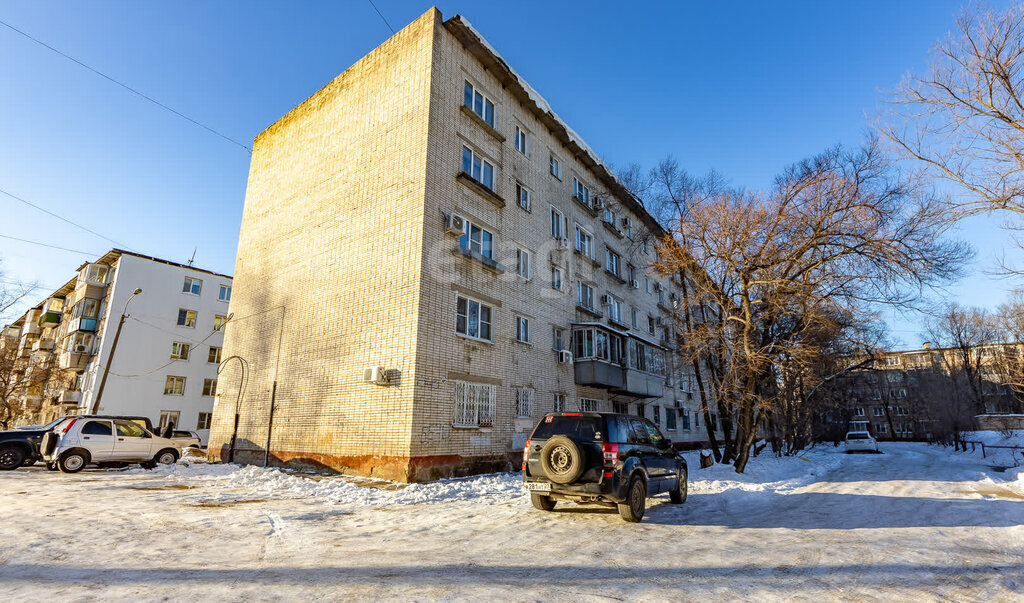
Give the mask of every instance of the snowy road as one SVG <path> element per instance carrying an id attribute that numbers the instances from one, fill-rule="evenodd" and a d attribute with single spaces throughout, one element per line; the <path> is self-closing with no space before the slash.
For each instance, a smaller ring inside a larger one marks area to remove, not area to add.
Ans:
<path id="1" fill-rule="evenodd" d="M 753 459 L 747 475 L 738 477 L 724 466 L 701 471 L 691 462 L 691 495 L 681 507 L 656 498 L 642 524 L 624 524 L 613 510 L 561 505 L 549 515 L 533 510 L 514 476 L 495 476 L 408 487 L 338 478 L 312 479 L 261 469 L 196 464 L 155 471 L 88 471 L 72 476 L 32 469 L 0 474 L 0 591 L 7 598 L 245 600 L 380 597 L 391 599 L 613 600 L 749 599 L 1021 600 L 1024 593 L 1024 472 L 992 470 L 989 461 L 924 444 L 882 444 L 883 455 L 844 455 L 832 448 L 812 450 L 801 458 Z"/>

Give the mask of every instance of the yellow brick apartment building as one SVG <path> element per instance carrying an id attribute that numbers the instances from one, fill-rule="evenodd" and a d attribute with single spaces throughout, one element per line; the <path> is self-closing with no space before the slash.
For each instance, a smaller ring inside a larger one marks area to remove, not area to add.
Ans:
<path id="1" fill-rule="evenodd" d="M 672 316 L 677 298 L 672 280 L 651 272 L 661 228 L 594 153 L 464 20 L 431 9 L 260 134 L 255 141 L 244 209 L 231 305 L 210 443 L 213 458 L 337 471 L 414 481 L 513 467 L 536 420 L 551 410 L 627 411 L 648 416 L 676 442 L 702 439 L 692 379 L 674 364 Z"/>

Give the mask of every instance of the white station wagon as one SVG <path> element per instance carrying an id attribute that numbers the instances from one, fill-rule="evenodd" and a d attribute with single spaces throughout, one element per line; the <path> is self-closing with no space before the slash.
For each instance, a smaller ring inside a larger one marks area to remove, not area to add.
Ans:
<path id="1" fill-rule="evenodd" d="M 878 446 L 877 441 L 868 431 L 857 431 L 855 432 L 850 432 L 846 434 L 845 443 L 846 452 L 878 452 Z"/>
<path id="2" fill-rule="evenodd" d="M 111 463 L 140 463 L 147 468 L 152 468 L 159 464 L 174 464 L 180 456 L 180 444 L 170 439 L 158 437 L 132 420 L 108 417 L 84 417 L 80 418 L 69 418 L 67 424 L 60 425 L 44 435 L 41 447 L 44 459 L 49 464 L 53 464 L 63 472 L 70 473 L 78 472 L 87 465 Z"/>

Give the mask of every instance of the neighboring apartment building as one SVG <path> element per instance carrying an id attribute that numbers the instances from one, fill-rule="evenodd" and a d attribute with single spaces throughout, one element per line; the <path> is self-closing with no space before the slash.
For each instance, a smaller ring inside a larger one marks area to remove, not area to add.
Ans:
<path id="1" fill-rule="evenodd" d="M 866 430 L 883 439 L 930 439 L 937 424 L 958 419 L 964 429 L 982 405 L 986 413 L 996 415 L 1021 412 L 1020 400 L 1006 381 L 1005 373 L 1007 366 L 1016 364 L 1021 356 L 1021 345 L 1004 343 L 981 346 L 966 351 L 973 366 L 977 367 L 977 377 L 971 377 L 962 371 L 964 351 L 953 348 L 936 348 L 925 342 L 921 349 L 875 353 L 876 359 L 871 365 L 851 372 L 840 379 L 840 389 L 845 388 L 845 406 L 848 411 L 850 430 Z"/>
<path id="2" fill-rule="evenodd" d="M 670 439 L 686 442 L 706 439 L 692 382 L 673 359 L 675 283 L 650 271 L 660 227 L 593 152 L 459 15 L 446 21 L 432 8 L 259 135 L 255 142 L 241 230 L 232 311 L 243 317 L 227 327 L 224 355 L 243 359 L 224 368 L 211 438 L 212 456 L 261 463 L 269 446 L 269 462 L 413 480 L 505 468 L 518 461 L 527 435 L 545 412 L 594 410 L 641 413 L 658 423 Z"/>
<path id="3" fill-rule="evenodd" d="M 115 248 L 94 262 L 83 264 L 77 274 L 45 300 L 4 329 L 4 344 L 16 345 L 26 361 L 14 370 L 31 372 L 36 367 L 46 367 L 45 380 L 22 395 L 20 424 L 43 423 L 64 415 L 91 413 L 122 312 L 136 288 L 142 290 L 128 305 L 129 320 L 125 321 L 97 413 L 144 416 L 162 427 L 169 422 L 182 429 L 197 430 L 206 441 L 216 391 L 217 375 L 232 286 L 232 277 Z"/>

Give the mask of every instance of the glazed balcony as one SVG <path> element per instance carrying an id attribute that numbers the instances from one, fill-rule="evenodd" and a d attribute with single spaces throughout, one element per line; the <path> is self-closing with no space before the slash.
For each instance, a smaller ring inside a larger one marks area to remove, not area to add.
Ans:
<path id="1" fill-rule="evenodd" d="M 626 368 L 616 364 L 596 359 L 574 360 L 574 375 L 576 384 L 607 389 L 613 392 L 643 398 L 661 397 L 663 395 L 665 378 L 638 370 Z"/>
<path id="2" fill-rule="evenodd" d="M 78 405 L 80 401 L 82 396 L 82 392 L 77 390 L 67 390 L 62 393 L 59 399 L 60 404 L 74 405 Z"/>
<path id="3" fill-rule="evenodd" d="M 91 357 L 91 354 L 80 352 L 64 352 L 59 356 L 58 367 L 63 370 L 73 370 L 80 371 L 85 369 Z"/>
<path id="4" fill-rule="evenodd" d="M 71 320 L 68 325 L 68 333 L 79 332 L 96 332 L 98 324 L 98 319 L 94 318 L 89 318 L 81 317 L 72 319 Z"/>
<path id="5" fill-rule="evenodd" d="M 54 347 L 54 340 L 51 338 L 41 338 L 36 341 L 32 344 L 31 349 L 33 352 L 46 351 L 51 351 Z"/>

